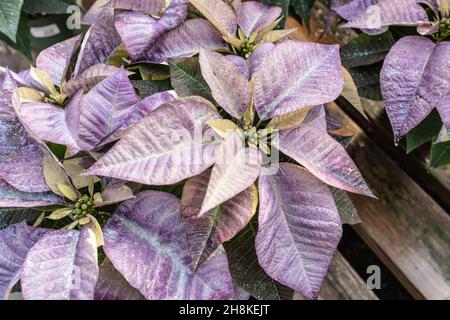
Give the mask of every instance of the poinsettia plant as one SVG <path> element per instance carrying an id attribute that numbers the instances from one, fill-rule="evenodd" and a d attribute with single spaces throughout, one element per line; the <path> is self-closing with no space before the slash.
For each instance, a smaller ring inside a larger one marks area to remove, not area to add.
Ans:
<path id="1" fill-rule="evenodd" d="M 382 95 L 392 127 L 396 145 L 406 135 L 408 152 L 427 142 L 432 141 L 431 158 L 431 166 L 436 167 L 450 164 L 449 134 L 450 130 L 450 104 L 449 100 L 450 84 L 450 67 L 448 58 L 450 54 L 450 2 L 446 0 L 415 0 L 401 1 L 376 0 L 370 1 L 354 0 L 344 4 L 337 0 L 333 9 L 344 19 L 348 21 L 342 27 L 361 29 L 365 33 L 373 36 L 361 35 L 349 46 L 352 48 L 359 47 L 359 56 L 349 60 L 350 65 L 358 67 L 379 63 L 384 60 L 379 76 Z M 404 29 L 397 29 L 400 25 Z"/>
<path id="2" fill-rule="evenodd" d="M 340 96 L 344 81 L 338 47 L 287 40 L 290 30 L 274 30 L 282 12 L 279 8 L 250 1 L 228 3 L 217 0 L 190 1 L 174 0 L 166 7 L 163 1 L 112 1 L 93 7 L 85 17 L 85 23 L 92 23 L 86 34 L 65 41 L 41 52 L 34 67 L 18 74 L 3 69 L 0 103 L 0 227 L 0 297 L 7 298 L 10 290 L 19 291 L 27 299 L 233 299 L 253 297 L 261 299 L 286 298 L 294 290 L 310 298 L 316 298 L 342 234 L 342 225 L 353 212 L 346 192 L 373 196 L 338 135 L 329 133 L 339 127 L 323 105 Z M 345 203 L 346 211 L 337 208 L 334 198 Z"/>

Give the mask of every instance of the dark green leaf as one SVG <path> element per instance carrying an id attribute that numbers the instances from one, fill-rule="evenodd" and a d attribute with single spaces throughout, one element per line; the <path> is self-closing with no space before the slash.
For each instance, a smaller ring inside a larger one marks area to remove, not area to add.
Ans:
<path id="1" fill-rule="evenodd" d="M 16 41 L 15 43 L 9 39 L 9 38 L 2 34 L 0 34 L 0 39 L 6 43 L 13 48 L 25 55 L 29 60 L 33 60 L 31 49 L 31 34 L 28 25 L 28 16 L 22 13 L 20 20 L 17 32 Z"/>
<path id="2" fill-rule="evenodd" d="M 431 157 L 430 166 L 433 168 L 437 168 L 442 167 L 448 165 L 450 165 L 450 141 L 445 141 L 447 142 L 437 143 L 432 145 L 431 152 Z"/>
<path id="3" fill-rule="evenodd" d="M 138 80 L 131 80 L 132 83 L 134 87 L 138 90 L 141 97 L 144 98 L 159 92 L 164 91 L 171 90 L 172 88 L 169 78 L 165 80 L 152 81 Z"/>
<path id="4" fill-rule="evenodd" d="M 224 244 L 228 256 L 230 271 L 235 283 L 241 287 L 257 299 L 264 300 L 271 300 L 292 299 L 294 291 L 278 283 L 269 277 L 264 271 L 259 264 L 255 248 L 255 240 L 257 229 L 257 217 L 254 217 L 250 223 L 230 241 Z"/>
<path id="5" fill-rule="evenodd" d="M 363 33 L 346 44 L 341 50 L 341 55 L 342 63 L 347 69 L 350 68 L 370 65 L 382 61 L 393 45 L 394 45 L 395 41 L 391 33 L 389 31 L 379 35 L 371 36 Z"/>
<path id="6" fill-rule="evenodd" d="M 36 210 L 25 208 L 0 208 L 0 230 L 4 229 L 10 225 L 21 222 L 27 220 L 29 224 L 33 224 L 41 214 L 42 212 Z"/>
<path id="7" fill-rule="evenodd" d="M 351 75 L 358 90 L 358 94 L 362 97 L 373 100 L 379 101 L 383 100 L 380 87 L 380 73 L 382 65 L 381 63 L 377 63 L 372 65 L 353 68 L 350 68 L 349 71 Z"/>
<path id="8" fill-rule="evenodd" d="M 439 133 L 440 129 L 442 126 L 442 122 L 438 113 L 435 109 L 434 109 L 427 118 L 426 118 L 406 136 L 406 141 L 407 153 L 409 153 L 425 143 L 432 141 Z"/>
<path id="9" fill-rule="evenodd" d="M 123 43 L 113 51 L 108 58 L 106 62 L 106 64 L 115 66 L 119 67 L 123 65 L 124 64 L 124 60 L 128 58 L 129 55 L 126 49 L 124 44 Z"/>
<path id="10" fill-rule="evenodd" d="M 176 59 L 169 61 L 171 80 L 172 85 L 179 96 L 183 97 L 188 96 L 200 96 L 211 101 L 213 101 L 210 89 L 208 85 L 203 78 L 201 72 L 198 57 L 192 57 L 194 58 L 180 59 Z"/>
<path id="11" fill-rule="evenodd" d="M 169 66 L 161 64 L 143 63 L 132 65 L 126 68 L 130 71 L 136 72 L 141 75 L 142 80 L 150 81 L 157 80 L 164 80 L 170 78 L 170 73 Z"/>
<path id="12" fill-rule="evenodd" d="M 0 32 L 7 36 L 11 40 L 16 44 L 16 35 L 18 30 L 19 22 L 21 15 L 21 9 L 23 4 L 23 0 L 0 0 Z"/>
<path id="13" fill-rule="evenodd" d="M 330 187 L 332 194 L 342 222 L 344 224 L 348 224 L 352 225 L 357 224 L 362 222 L 358 214 L 356 209 L 347 193 L 343 190 L 334 187 Z"/>
<path id="14" fill-rule="evenodd" d="M 68 6 L 74 5 L 74 1 L 70 0 L 25 0 L 22 9 L 25 13 L 30 14 L 37 14 L 41 13 L 54 14 L 66 14 Z"/>
<path id="15" fill-rule="evenodd" d="M 46 144 L 54 155 L 60 160 L 64 160 L 67 148 L 65 145 L 63 145 L 47 142 Z"/>
<path id="16" fill-rule="evenodd" d="M 291 0 L 290 4 L 295 13 L 302 19 L 303 24 L 307 27 L 308 31 L 310 31 L 310 26 L 311 12 L 314 5 L 315 0 Z"/>

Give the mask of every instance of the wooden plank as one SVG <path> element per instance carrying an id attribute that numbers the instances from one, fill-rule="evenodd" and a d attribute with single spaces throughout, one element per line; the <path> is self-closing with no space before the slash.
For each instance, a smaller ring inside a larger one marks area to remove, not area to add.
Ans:
<path id="1" fill-rule="evenodd" d="M 327 107 L 332 115 L 341 120 L 345 129 L 340 132 L 342 134 L 357 133 L 350 147 L 349 151 L 369 184 L 379 199 L 369 199 L 355 195 L 351 196 L 363 223 L 354 227 L 357 232 L 412 295 L 418 299 L 450 299 L 450 217 L 421 187 L 389 158 L 374 142 L 370 140 L 360 127 L 340 110 L 334 102 Z"/>
<path id="2" fill-rule="evenodd" d="M 377 296 L 372 291 L 368 289 L 366 284 L 363 280 L 350 265 L 346 259 L 338 252 L 336 252 L 322 286 L 319 296 L 319 300 L 378 300 Z M 293 300 L 306 300 L 303 296 L 297 293 L 296 293 Z"/>

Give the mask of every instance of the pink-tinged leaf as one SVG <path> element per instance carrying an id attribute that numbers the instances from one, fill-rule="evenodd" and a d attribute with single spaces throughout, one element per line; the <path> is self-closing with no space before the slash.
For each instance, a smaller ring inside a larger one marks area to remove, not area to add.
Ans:
<path id="1" fill-rule="evenodd" d="M 46 184 L 43 175 L 42 163 L 43 159 L 43 150 L 39 144 L 30 137 L 27 131 L 18 118 L 14 109 L 13 102 L 13 93 L 16 88 L 16 85 L 10 73 L 6 72 L 0 94 L 0 179 L 2 179 L 15 188 L 24 192 L 46 192 L 50 190 Z"/>
<path id="2" fill-rule="evenodd" d="M 450 136 L 450 92 L 448 93 L 440 103 L 436 107 L 438 111 L 446 129 Z"/>
<path id="3" fill-rule="evenodd" d="M 85 25 L 90 25 L 94 24 L 97 20 L 104 16 L 112 16 L 114 13 L 114 9 L 105 7 L 105 5 L 111 0 L 96 0 L 94 3 L 84 15 L 82 18 L 81 23 Z"/>
<path id="4" fill-rule="evenodd" d="M 98 276 L 99 271 L 97 263 L 97 248 L 95 234 L 90 228 L 85 228 L 80 231 L 72 230 L 61 230 L 55 231 L 44 236 L 35 244 L 28 254 L 23 266 L 21 277 L 22 294 L 26 300 L 92 300 L 94 296 L 94 291 Z"/>
<path id="5" fill-rule="evenodd" d="M 20 207 L 22 208 L 48 206 L 62 203 L 62 199 L 55 194 L 51 192 L 45 192 L 35 193 L 23 192 L 16 189 L 1 179 L 0 180 L 0 207 Z"/>
<path id="6" fill-rule="evenodd" d="M 253 75 L 261 65 L 262 62 L 265 55 L 275 48 L 275 45 L 272 43 L 264 43 L 256 48 L 250 55 L 248 59 L 248 63 L 250 72 L 250 75 Z"/>
<path id="7" fill-rule="evenodd" d="M 426 12 L 418 2 L 417 0 L 382 0 L 374 5 L 370 5 L 360 14 L 351 18 L 350 21 L 343 25 L 342 27 L 349 28 L 356 28 L 363 29 L 363 31 L 374 31 L 371 33 L 382 33 L 386 31 L 386 27 L 393 25 L 402 26 L 414 26 L 429 21 Z"/>
<path id="8" fill-rule="evenodd" d="M 272 6 L 268 5 L 254 1 L 246 1 L 241 4 L 238 13 L 237 21 L 239 26 L 247 37 L 269 25 L 277 19 L 281 15 L 282 11 L 282 7 Z"/>
<path id="9" fill-rule="evenodd" d="M 282 131 L 279 135 L 279 140 L 275 140 L 275 144 L 278 149 L 305 167 L 313 174 L 326 183 L 332 186 L 351 192 L 369 196 L 373 195 L 355 164 L 346 151 L 343 146 L 324 131 L 313 126 L 307 124 L 288 130 Z"/>
<path id="10" fill-rule="evenodd" d="M 97 64 L 90 67 L 76 78 L 70 79 L 64 87 L 64 91 L 68 96 L 72 96 L 75 93 L 82 88 L 86 92 L 92 89 L 96 85 L 108 77 L 116 73 L 120 68 L 111 65 L 101 64 Z M 128 76 L 133 74 L 132 72 L 126 71 Z"/>
<path id="11" fill-rule="evenodd" d="M 244 77 L 244 78 L 248 79 L 250 78 L 250 74 L 249 67 L 247 61 L 247 60 L 242 57 L 235 55 L 228 55 L 224 57 L 233 64 L 237 69 Z"/>
<path id="12" fill-rule="evenodd" d="M 68 104 L 65 108 L 51 104 L 38 102 L 22 103 L 20 107 L 20 118 L 30 130 L 34 138 L 39 141 L 45 141 L 68 146 L 68 147 L 74 155 L 81 150 L 78 143 L 78 131 L 79 111 L 82 94 L 81 90 L 73 96 Z"/>
<path id="13" fill-rule="evenodd" d="M 245 148 L 241 137 L 236 133 L 232 134 L 228 134 L 223 143 L 214 166 L 212 172 L 205 198 L 200 212 L 200 216 L 213 209 L 247 189 L 252 185 L 258 177 L 261 171 L 261 155 L 258 149 L 254 148 Z"/>
<path id="14" fill-rule="evenodd" d="M 187 0 L 171 0 L 169 6 L 167 7 L 159 20 L 159 23 L 166 32 L 180 25 L 186 18 L 188 9 L 189 1 Z"/>
<path id="15" fill-rule="evenodd" d="M 333 101 L 339 96 L 343 88 L 344 80 L 341 70 L 341 65 L 338 46 L 294 41 L 290 40 L 279 44 L 275 48 L 265 55 L 261 62 L 264 67 L 257 69 L 253 76 L 254 82 L 254 98 L 256 110 L 263 120 L 289 113 L 310 105 L 318 105 Z"/>
<path id="16" fill-rule="evenodd" d="M 0 232 L 0 300 L 6 299 L 10 290 L 19 280 L 22 266 L 29 251 L 39 239 L 49 232 L 49 230 L 29 227 L 26 222 L 23 222 L 9 226 Z"/>
<path id="17" fill-rule="evenodd" d="M 216 159 L 216 151 L 220 144 L 213 130 L 206 122 L 213 119 L 219 119 L 220 115 L 212 104 L 206 100 L 198 97 L 193 97 L 164 104 L 130 129 L 115 146 L 83 175 L 94 175 L 105 176 L 152 185 L 164 185 L 173 184 L 200 173 L 212 165 Z"/>
<path id="18" fill-rule="evenodd" d="M 411 130 L 415 127 L 441 102 L 448 92 L 450 80 L 450 42 L 442 42 L 437 44 L 424 37 L 412 36 L 403 38 L 397 42 L 386 57 L 380 76 L 381 88 L 387 111 L 394 133 L 396 143 Z"/>
<path id="19" fill-rule="evenodd" d="M 111 0 L 104 6 L 115 9 L 120 9 L 132 11 L 136 11 L 141 12 L 148 15 L 159 15 L 164 10 L 165 4 L 165 0 Z"/>
<path id="20" fill-rule="evenodd" d="M 250 84 L 246 77 L 244 77 L 234 64 L 218 53 L 201 49 L 199 60 L 203 77 L 210 87 L 212 94 L 217 103 L 222 107 L 232 116 L 239 119 L 243 116 L 250 102 Z"/>
<path id="21" fill-rule="evenodd" d="M 99 272 L 99 278 L 96 285 L 94 299 L 97 300 L 145 300 L 144 296 L 136 289 L 131 286 L 126 280 L 117 270 L 111 262 L 106 258 L 105 261 L 101 264 Z"/>
<path id="22" fill-rule="evenodd" d="M 80 127 L 79 131 L 80 145 L 84 150 L 92 150 L 101 145 L 103 141 L 116 132 L 126 121 L 133 111 L 138 99 L 133 86 L 129 80 L 125 70 L 122 68 L 113 75 L 107 78 L 94 87 L 82 100 L 80 110 Z"/>
<path id="23" fill-rule="evenodd" d="M 188 57 L 198 53 L 201 48 L 212 50 L 223 50 L 227 49 L 227 45 L 218 31 L 205 19 L 192 19 L 184 22 L 178 27 L 163 35 L 146 54 L 146 58 L 151 62 L 160 63 L 169 60 L 167 59 Z"/>
<path id="24" fill-rule="evenodd" d="M 260 206 L 258 222 L 259 226 L 255 244 L 259 262 L 263 269 L 275 280 L 310 298 L 317 298 L 318 293 L 342 234 L 341 222 L 331 193 L 327 186 L 302 168 L 292 164 L 281 163 L 277 174 L 269 176 L 262 175 L 259 180 L 259 186 Z"/>
<path id="25" fill-rule="evenodd" d="M 230 35 L 233 36 L 236 34 L 237 26 L 237 18 L 235 13 L 232 7 L 224 1 L 220 0 L 190 0 L 190 2 L 205 18 L 209 20 L 214 27 L 224 36 Z"/>
<path id="26" fill-rule="evenodd" d="M 114 16 L 103 16 L 96 21 L 90 28 L 85 35 L 83 40 L 75 67 L 73 77 L 77 77 L 90 67 L 97 64 L 105 62 L 109 56 L 121 43 L 121 39 L 114 26 Z"/>
<path id="27" fill-rule="evenodd" d="M 72 58 L 72 57 L 80 44 L 81 39 L 80 35 L 74 37 L 64 41 L 56 44 L 51 47 L 44 50 L 39 54 L 36 60 L 36 64 L 37 68 L 41 69 L 49 73 L 53 80 L 54 84 L 60 86 L 65 79 L 68 67 Z"/>
<path id="28" fill-rule="evenodd" d="M 318 105 L 320 106 L 315 106 L 310 109 L 305 118 L 303 121 L 303 124 L 307 124 L 314 127 L 319 130 L 323 132 L 327 132 L 327 118 L 325 109 L 324 105 Z"/>
<path id="29" fill-rule="evenodd" d="M 114 184 L 109 186 L 101 193 L 102 201 L 98 202 L 94 202 L 95 206 L 97 207 L 109 205 L 122 202 L 130 199 L 134 198 L 134 194 L 132 189 L 126 185 L 122 183 L 123 184 Z"/>
<path id="30" fill-rule="evenodd" d="M 229 299 L 235 294 L 230 274 L 228 268 L 228 262 L 223 247 L 219 249 L 193 273 L 191 259 L 188 248 L 186 233 L 180 217 L 180 200 L 170 194 L 153 191 L 145 191 L 137 195 L 135 199 L 127 201 L 120 206 L 115 214 L 104 227 L 105 253 L 117 269 L 133 287 L 137 288 L 146 298 L 158 300 L 165 299 L 207 300 L 214 299 Z"/>
<path id="31" fill-rule="evenodd" d="M 180 209 L 183 222 L 185 226 L 190 254 L 192 258 L 193 270 L 197 269 L 221 244 L 231 239 L 248 224 L 255 213 L 257 204 L 257 190 L 255 186 L 250 187 L 231 199 L 219 206 L 205 213 L 199 217 L 200 210 L 205 196 L 212 170 L 208 170 L 197 176 L 189 179 L 184 186 Z"/>
<path id="32" fill-rule="evenodd" d="M 251 296 L 248 292 L 239 286 L 235 284 L 234 286 L 235 290 L 235 295 L 234 300 L 249 300 Z"/>
<path id="33" fill-rule="evenodd" d="M 366 11 L 369 6 L 376 5 L 381 0 L 353 0 L 351 1 L 346 1 L 347 3 L 340 5 L 333 5 L 332 8 L 335 11 L 343 18 L 348 21 L 356 18 L 360 15 Z"/>

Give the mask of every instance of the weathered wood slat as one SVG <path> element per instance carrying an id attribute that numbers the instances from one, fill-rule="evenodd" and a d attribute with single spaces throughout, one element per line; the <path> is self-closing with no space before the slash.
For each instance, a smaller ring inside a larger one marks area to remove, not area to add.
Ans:
<path id="1" fill-rule="evenodd" d="M 342 255 L 338 252 L 336 252 L 325 279 L 319 294 L 319 300 L 378 300 L 377 296 L 372 291 L 368 289 L 366 284 Z M 293 296 L 295 300 L 302 300 L 307 299 L 297 293 Z"/>
<path id="2" fill-rule="evenodd" d="M 332 114 L 343 122 L 345 130 L 344 134 L 356 133 L 355 139 L 350 146 L 349 151 L 369 184 L 379 199 L 369 199 L 355 195 L 351 196 L 363 223 L 354 227 L 357 232 L 412 295 L 418 299 L 450 299 L 450 217 L 421 187 L 389 158 L 374 142 L 370 140 L 360 127 L 346 115 L 334 103 L 329 105 L 329 109 Z"/>

